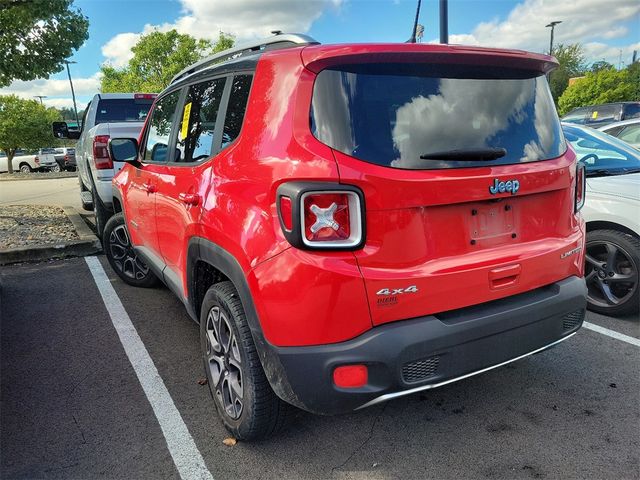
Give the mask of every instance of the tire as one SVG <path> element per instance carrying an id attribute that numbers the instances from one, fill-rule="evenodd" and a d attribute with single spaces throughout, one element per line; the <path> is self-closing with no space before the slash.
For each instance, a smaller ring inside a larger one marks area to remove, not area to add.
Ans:
<path id="1" fill-rule="evenodd" d="M 28 163 L 21 163 L 19 166 L 19 171 L 22 173 L 31 173 L 34 171 Z"/>
<path id="2" fill-rule="evenodd" d="M 244 441 L 255 440 L 273 435 L 285 425 L 291 407 L 275 395 L 267 379 L 259 359 L 240 299 L 232 283 L 225 281 L 214 285 L 206 292 L 202 305 L 200 320 L 200 335 L 202 355 L 209 388 L 219 416 L 227 430 L 236 438 Z"/>
<path id="3" fill-rule="evenodd" d="M 119 213 L 110 218 L 105 225 L 103 244 L 104 250 L 109 263 L 113 269 L 124 282 L 133 286 L 147 288 L 157 285 L 159 281 L 155 275 L 148 267 L 135 253 L 131 245 L 123 214 Z"/>
<path id="4" fill-rule="evenodd" d="M 639 277 L 640 261 L 640 239 L 616 230 L 596 230 L 587 233 L 585 277 L 588 289 L 588 308 L 592 311 L 606 315 L 621 316 L 637 313 L 640 309 Z"/>
<path id="5" fill-rule="evenodd" d="M 96 227 L 97 235 L 103 242 L 104 247 L 103 233 L 107 222 L 111 214 L 106 208 L 103 204 L 96 192 L 95 184 L 94 183 L 92 193 L 92 198 L 94 215 Z"/>

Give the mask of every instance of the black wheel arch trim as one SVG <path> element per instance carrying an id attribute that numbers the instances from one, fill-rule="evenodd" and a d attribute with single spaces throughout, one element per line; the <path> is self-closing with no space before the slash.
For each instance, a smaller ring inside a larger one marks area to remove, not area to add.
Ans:
<path id="1" fill-rule="evenodd" d="M 305 408 L 293 391 L 286 377 L 285 371 L 273 346 L 268 342 L 264 336 L 253 300 L 244 271 L 235 257 L 221 247 L 206 239 L 199 237 L 192 237 L 188 243 L 187 261 L 188 309 L 198 315 L 195 294 L 195 267 L 198 261 L 205 262 L 219 271 L 231 281 L 238 292 L 253 339 L 265 374 L 273 390 L 283 400 L 298 407 Z"/>

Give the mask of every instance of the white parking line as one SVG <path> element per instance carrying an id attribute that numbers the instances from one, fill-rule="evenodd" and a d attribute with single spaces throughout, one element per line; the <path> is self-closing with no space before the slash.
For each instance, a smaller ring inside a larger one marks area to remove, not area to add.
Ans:
<path id="1" fill-rule="evenodd" d="M 591 330 L 621 341 L 640 347 L 640 339 L 635 338 L 600 326 L 595 324 L 590 323 L 585 321 L 583 324 L 584 328 Z"/>
<path id="2" fill-rule="evenodd" d="M 149 401 L 161 428 L 171 455 L 180 475 L 183 480 L 191 479 L 214 480 L 207 468 L 200 452 L 197 447 L 171 397 L 151 358 L 114 289 L 97 257 L 85 257 L 86 261 L 129 360 Z"/>

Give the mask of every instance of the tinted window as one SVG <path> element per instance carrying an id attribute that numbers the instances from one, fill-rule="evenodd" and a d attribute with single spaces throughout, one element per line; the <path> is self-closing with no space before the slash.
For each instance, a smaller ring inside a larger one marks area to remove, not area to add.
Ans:
<path id="1" fill-rule="evenodd" d="M 624 108 L 624 118 L 627 119 L 636 118 L 640 117 L 640 104 L 626 104 Z"/>
<path id="2" fill-rule="evenodd" d="M 232 87 L 225 118 L 224 128 L 222 142 L 223 149 L 237 138 L 241 129 L 245 112 L 250 89 L 252 80 L 252 75 L 238 75 L 233 78 Z"/>
<path id="3" fill-rule="evenodd" d="M 97 107 L 95 124 L 110 122 L 140 122 L 144 121 L 153 102 L 153 99 L 135 99 L 103 99 L 99 100 Z"/>
<path id="4" fill-rule="evenodd" d="M 594 106 L 592 109 L 588 119 L 588 123 L 591 124 L 603 122 L 611 122 L 617 119 L 616 116 L 620 110 L 620 105 L 604 105 L 600 106 Z"/>
<path id="5" fill-rule="evenodd" d="M 616 137 L 617 137 L 624 127 L 625 126 L 617 126 L 619 127 L 607 128 L 606 130 L 602 130 L 609 135 Z"/>
<path id="6" fill-rule="evenodd" d="M 160 99 L 156 104 L 153 110 L 151 118 L 148 125 L 144 157 L 144 161 L 163 162 L 167 160 L 168 146 L 169 138 L 174 120 L 174 116 L 179 96 L 179 91 L 175 91 Z"/>
<path id="7" fill-rule="evenodd" d="M 346 154 L 368 162 L 396 168 L 413 169 L 451 168 L 529 162 L 557 157 L 566 150 L 555 108 L 544 76 L 529 78 L 534 73 L 456 66 L 421 65 L 415 66 L 385 64 L 378 66 L 362 66 L 341 70 L 325 70 L 318 75 L 314 88 L 311 117 L 311 130 L 320 141 Z M 420 156 L 455 150 L 485 150 L 490 148 L 505 148 L 507 155 L 492 161 L 421 160 Z"/>
<path id="8" fill-rule="evenodd" d="M 587 112 L 587 108 L 581 108 L 573 111 L 562 117 L 562 121 L 566 122 L 583 124 L 585 120 L 585 116 Z"/>
<path id="9" fill-rule="evenodd" d="M 214 154 L 216 150 L 214 143 L 216 122 L 226 78 L 222 78 L 211 81 L 197 84 L 190 87 L 187 96 L 183 109 L 178 132 L 176 156 L 180 152 L 180 157 L 173 160 L 179 162 L 193 162 L 208 158 Z"/>

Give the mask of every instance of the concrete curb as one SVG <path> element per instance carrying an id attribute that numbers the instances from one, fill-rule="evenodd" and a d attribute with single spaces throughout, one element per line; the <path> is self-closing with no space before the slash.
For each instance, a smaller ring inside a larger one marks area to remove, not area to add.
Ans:
<path id="1" fill-rule="evenodd" d="M 100 240 L 95 236 L 91 230 L 73 207 L 63 206 L 63 210 L 73 225 L 80 239 L 52 245 L 37 245 L 0 250 L 0 265 L 6 265 L 14 263 L 43 261 L 58 258 L 83 256 L 92 255 L 101 252 L 102 248 Z"/>

